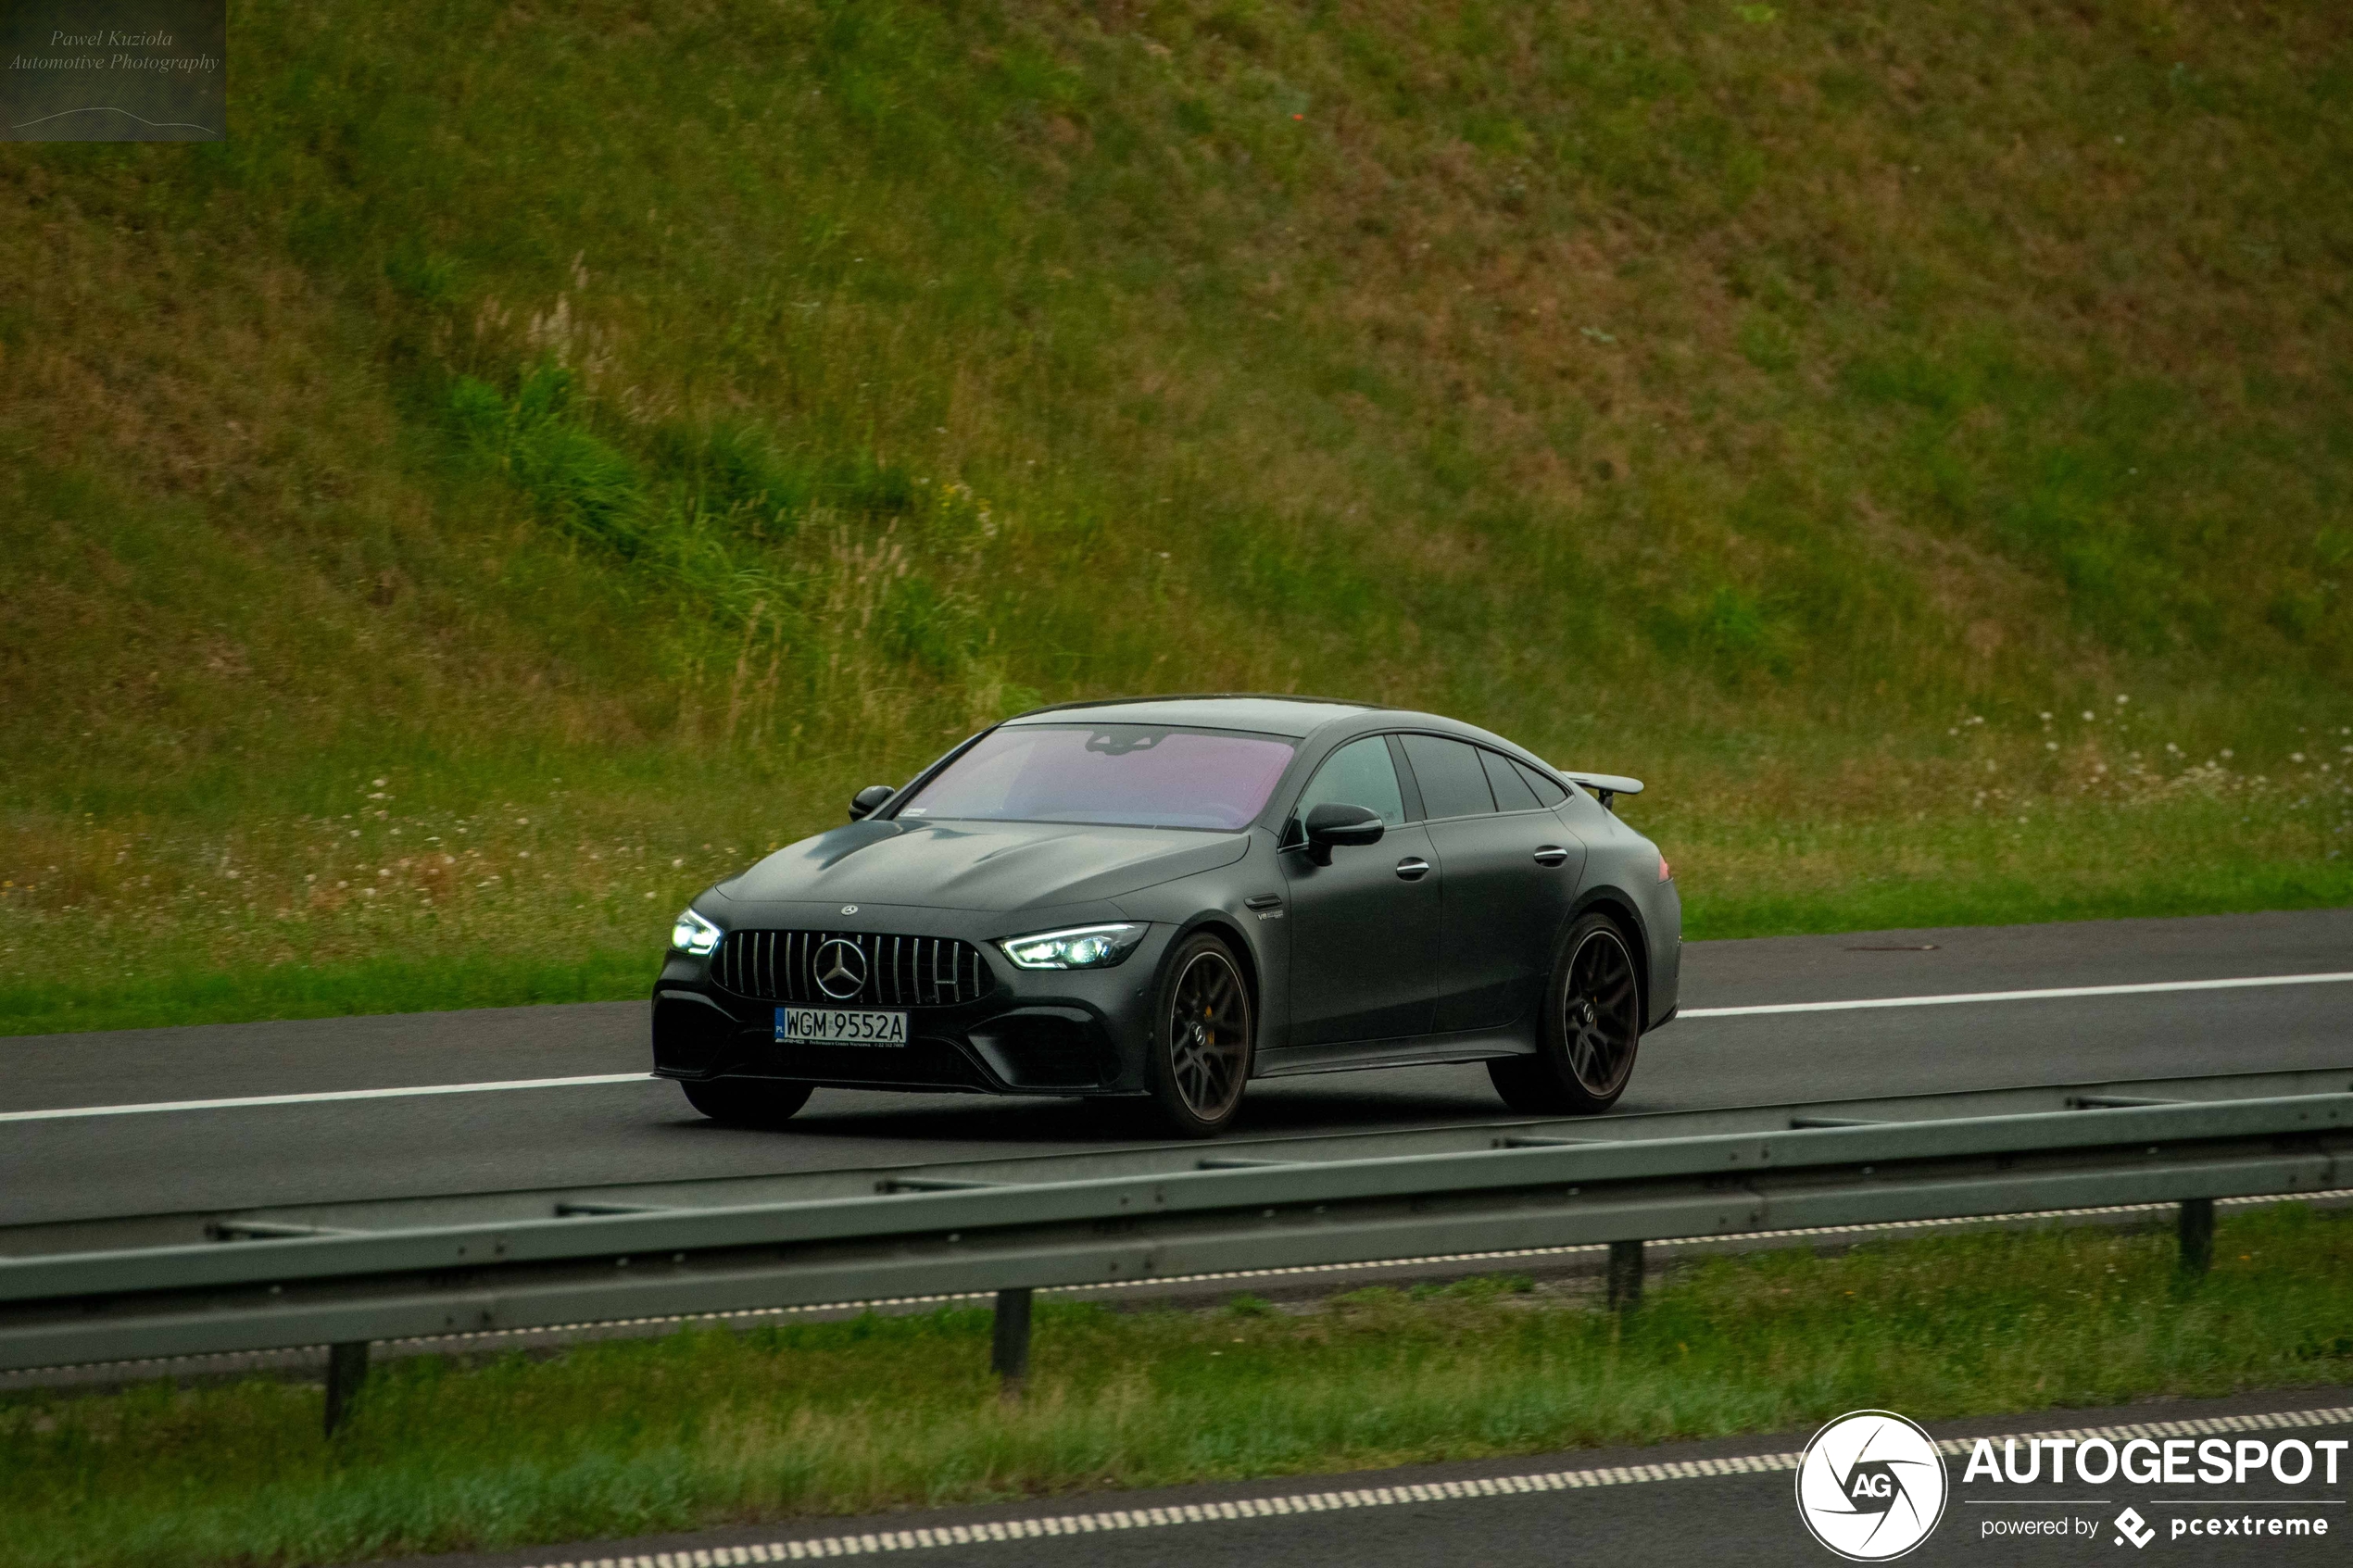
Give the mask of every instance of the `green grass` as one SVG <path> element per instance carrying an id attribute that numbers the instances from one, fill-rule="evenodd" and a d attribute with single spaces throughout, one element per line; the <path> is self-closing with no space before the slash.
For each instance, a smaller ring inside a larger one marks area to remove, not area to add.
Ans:
<path id="1" fill-rule="evenodd" d="M 2170 1234 L 2043 1230 L 1901 1241 L 1828 1259 L 1794 1252 L 1718 1259 L 1677 1273 L 1623 1325 L 1582 1298 L 1495 1278 L 1439 1289 L 1356 1291 L 1295 1312 L 1244 1297 L 1209 1313 L 1045 1304 L 1037 1314 L 1030 1393 L 1017 1407 L 1000 1404 L 988 1372 L 988 1314 L 967 1310 L 578 1347 L 545 1362 L 514 1356 L 470 1369 L 430 1358 L 380 1365 L 342 1435 L 321 1441 L 319 1389 L 262 1380 L 176 1391 L 165 1385 L 94 1397 L 17 1395 L 0 1402 L 0 1563 L 88 1568 L 301 1563 L 540 1543 L 914 1506 L 1749 1433 L 1793 1432 L 1853 1407 L 1894 1408 L 1920 1420 L 2343 1382 L 2353 1375 L 2353 1215 L 2291 1205 L 2223 1218 L 2211 1275 L 2186 1290 L 2175 1282 Z"/>
<path id="2" fill-rule="evenodd" d="M 1636 772 L 1704 934 L 2345 902 L 2352 728 L 2353 19 L 2309 0 L 2245 19 L 2172 0 L 1995 15 L 1955 1 L 1827 8 L 1178 0 L 1114 14 L 1051 0 L 734 0 L 659 17 L 599 0 L 524 24 L 483 0 L 390 8 L 239 0 L 239 84 L 223 145 L 0 145 L 0 1024 L 530 998 L 558 967 L 653 947 L 688 874 L 624 919 L 595 861 L 436 889 L 430 920 L 368 916 L 220 885 L 340 817 L 388 776 L 404 803 L 455 818 L 530 814 L 557 793 L 600 834 L 680 858 L 837 821 L 849 789 L 907 771 L 971 727 L 1033 701 L 1139 689 L 1303 689 L 1461 713 L 1567 763 Z M 353 975 L 464 972 L 441 991 Z M 1995 808 L 2071 831 L 1989 833 Z M 212 973 L 272 976 L 232 1006 Z M 2228 789 L 2245 822 L 2187 798 Z"/>

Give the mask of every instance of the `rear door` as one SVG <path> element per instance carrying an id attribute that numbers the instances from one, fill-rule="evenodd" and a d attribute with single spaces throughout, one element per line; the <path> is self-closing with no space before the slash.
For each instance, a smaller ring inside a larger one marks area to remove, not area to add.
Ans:
<path id="1" fill-rule="evenodd" d="M 1290 927 L 1291 1027 L 1288 1044 L 1297 1047 L 1398 1038 L 1429 1032 L 1438 985 L 1441 880 L 1427 830 L 1408 819 L 1405 799 L 1387 739 L 1377 734 L 1352 741 L 1326 759 L 1294 807 L 1285 842 L 1304 842 L 1299 828 L 1313 805 L 1334 802 L 1362 806 L 1378 812 L 1386 825 L 1383 839 L 1369 847 L 1335 848 L 1328 866 L 1316 866 L 1304 851 L 1283 854 Z"/>
<path id="2" fill-rule="evenodd" d="M 1403 749 L 1423 802 L 1428 832 L 1445 872 L 1435 1030 L 1440 1033 L 1501 1029 L 1522 1018 L 1536 1003 L 1548 976 L 1552 945 L 1568 910 L 1582 868 L 1584 847 L 1539 799 L 1529 780 L 1508 759 L 1457 738 L 1411 734 L 1403 737 Z"/>

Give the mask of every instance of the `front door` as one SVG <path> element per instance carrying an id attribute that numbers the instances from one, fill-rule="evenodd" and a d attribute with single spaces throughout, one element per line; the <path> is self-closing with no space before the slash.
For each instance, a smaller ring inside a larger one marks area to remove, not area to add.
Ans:
<path id="1" fill-rule="evenodd" d="M 1385 738 L 1374 735 L 1348 743 L 1324 762 L 1294 808 L 1288 843 L 1304 843 L 1298 827 L 1315 805 L 1333 802 L 1362 806 L 1378 812 L 1386 825 L 1383 838 L 1372 846 L 1334 848 L 1329 865 L 1317 866 L 1302 848 L 1284 853 L 1290 955 L 1291 1027 L 1288 1044 L 1296 1047 L 1398 1038 L 1429 1032 L 1439 975 L 1442 874 L 1427 829 L 1406 822 L 1403 795 Z"/>

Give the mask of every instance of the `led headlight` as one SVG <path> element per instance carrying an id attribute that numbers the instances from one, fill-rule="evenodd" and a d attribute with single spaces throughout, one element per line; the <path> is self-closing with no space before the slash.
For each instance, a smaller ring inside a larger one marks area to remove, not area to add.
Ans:
<path id="1" fill-rule="evenodd" d="M 673 949 L 698 956 L 706 956 L 714 951 L 723 935 L 722 930 L 689 908 L 679 915 L 673 926 L 671 944 Z"/>
<path id="2" fill-rule="evenodd" d="M 1146 927 L 1140 923 L 1119 923 L 1069 929 L 998 941 L 998 945 L 1017 967 L 1033 970 L 1053 970 L 1108 967 L 1122 961 L 1142 938 Z"/>

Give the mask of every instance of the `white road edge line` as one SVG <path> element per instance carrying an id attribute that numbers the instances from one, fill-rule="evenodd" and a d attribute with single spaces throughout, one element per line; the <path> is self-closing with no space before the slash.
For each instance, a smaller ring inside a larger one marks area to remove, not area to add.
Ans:
<path id="1" fill-rule="evenodd" d="M 1680 1010 L 1678 1020 L 2045 999 L 2167 993 L 2353 982 L 2353 972 L 1938 995 Z"/>
<path id="2" fill-rule="evenodd" d="M 1466 1479 L 1047 1516 L 675 1550 L 659 1553 L 545 1562 L 537 1568 L 736 1568 L 741 1565 L 1295 1515 L 1469 1499 L 1503 1497 L 1665 1481 L 1794 1471 L 1803 1455 L 1780 1452 L 1532 1474 L 1505 1474 Z M 2333 1407 L 2198 1419 L 2012 1434 L 2012 1441 L 2041 1436 L 2072 1440 L 2196 1437 L 2255 1430 L 2309 1429 L 2353 1423 L 2353 1407 Z M 1955 1458 L 1971 1451 L 1973 1439 L 1939 1440 L 1939 1451 Z"/>
<path id="3" fill-rule="evenodd" d="M 1689 1019 L 2208 990 L 2353 982 L 2353 972 L 2160 983 L 1681 1010 L 1677 1018 Z M 0 1123 L 102 1116 L 235 1109 L 395 1098 L 447 1095 L 652 1081 L 651 1073 L 608 1074 L 164 1102 L 66 1108 L 0 1112 Z"/>
<path id="4" fill-rule="evenodd" d="M 657 1081 L 650 1073 L 633 1073 L 522 1080 L 484 1082 L 193 1100 L 64 1108 L 0 1112 L 0 1123 L 8 1123 L 121 1115 L 221 1110 L 411 1097 L 437 1096 Z"/>

